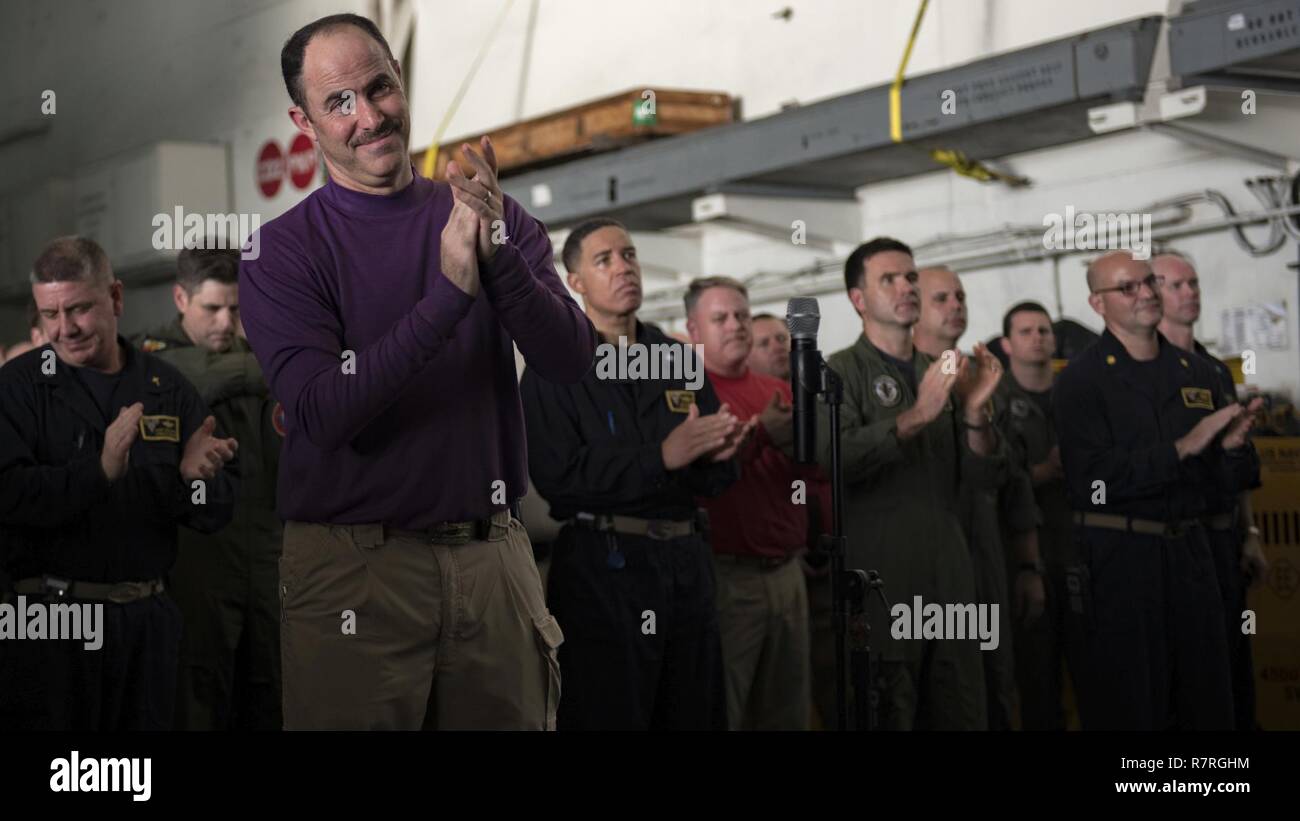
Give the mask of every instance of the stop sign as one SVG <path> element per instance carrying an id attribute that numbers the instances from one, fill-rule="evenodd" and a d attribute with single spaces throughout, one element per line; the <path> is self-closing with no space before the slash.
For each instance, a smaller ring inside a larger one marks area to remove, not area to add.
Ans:
<path id="1" fill-rule="evenodd" d="M 291 142 L 288 159 L 288 168 L 291 180 L 297 188 L 303 189 L 310 185 L 315 175 L 316 167 L 316 155 L 313 143 L 305 134 L 299 133 Z"/>
<path id="2" fill-rule="evenodd" d="M 276 140 L 268 140 L 259 151 L 256 169 L 258 184 L 263 196 L 269 198 L 275 196 L 281 186 L 285 171 L 285 164 L 283 154 Z"/>

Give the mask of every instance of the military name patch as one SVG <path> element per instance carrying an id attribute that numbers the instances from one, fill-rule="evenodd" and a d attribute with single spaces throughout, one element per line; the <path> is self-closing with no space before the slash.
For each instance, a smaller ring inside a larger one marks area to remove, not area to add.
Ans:
<path id="1" fill-rule="evenodd" d="M 1203 388 L 1188 387 L 1181 389 L 1182 397 L 1186 408 L 1200 408 L 1212 411 L 1214 410 L 1212 395 L 1211 390 Z"/>
<path id="2" fill-rule="evenodd" d="M 180 436 L 180 425 L 178 416 L 162 415 L 146 415 L 141 417 L 139 424 L 141 438 L 145 441 L 162 441 L 179 442 Z"/>
<path id="3" fill-rule="evenodd" d="M 897 405 L 902 397 L 898 382 L 890 375 L 880 375 L 872 383 L 872 390 L 878 402 L 884 407 L 888 408 Z"/>
<path id="4" fill-rule="evenodd" d="M 665 398 L 670 410 L 675 413 L 689 413 L 690 407 L 695 404 L 696 397 L 694 391 L 686 390 L 667 390 L 665 393 Z"/>

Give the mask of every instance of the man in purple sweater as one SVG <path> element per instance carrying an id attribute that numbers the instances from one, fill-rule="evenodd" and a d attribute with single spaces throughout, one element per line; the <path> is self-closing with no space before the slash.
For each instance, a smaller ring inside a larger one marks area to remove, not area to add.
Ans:
<path id="1" fill-rule="evenodd" d="M 291 36 L 280 57 L 294 125 L 320 147 L 331 181 L 260 231 L 257 258 L 242 263 L 240 287 L 246 334 L 284 411 L 286 432 L 279 479 L 279 514 L 286 519 L 281 574 L 283 695 L 285 728 L 553 728 L 559 693 L 557 649 L 563 634 L 546 607 L 527 532 L 508 509 L 528 489 L 524 431 L 512 345 L 517 345 L 530 368 L 561 384 L 580 381 L 593 362 L 596 334 L 557 276 L 545 227 L 500 193 L 491 144 L 483 140 L 483 155 L 463 146 L 473 177 L 451 162 L 448 186 L 415 176 L 408 153 L 410 118 L 399 66 L 374 23 L 353 14 L 318 19 Z"/>

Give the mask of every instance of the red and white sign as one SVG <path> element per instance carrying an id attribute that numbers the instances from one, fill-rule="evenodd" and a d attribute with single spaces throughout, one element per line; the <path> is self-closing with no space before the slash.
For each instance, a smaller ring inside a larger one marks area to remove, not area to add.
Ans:
<path id="1" fill-rule="evenodd" d="M 305 189 L 311 184 L 315 176 L 317 164 L 315 147 L 311 140 L 303 133 L 299 133 L 294 138 L 290 145 L 288 157 L 288 171 L 294 186 L 300 189 Z"/>
<path id="2" fill-rule="evenodd" d="M 297 189 L 304 190 L 311 186 L 316 176 L 317 168 L 317 157 L 314 144 L 305 134 L 299 133 L 291 141 L 287 158 L 276 140 L 268 140 L 259 151 L 257 163 L 257 177 L 259 189 L 265 198 L 272 198 L 278 195 L 286 175 Z"/>
<path id="3" fill-rule="evenodd" d="M 285 174 L 286 166 L 283 154 L 279 145 L 275 140 L 268 140 L 259 151 L 256 170 L 259 188 L 264 197 L 273 198 L 279 191 Z"/>

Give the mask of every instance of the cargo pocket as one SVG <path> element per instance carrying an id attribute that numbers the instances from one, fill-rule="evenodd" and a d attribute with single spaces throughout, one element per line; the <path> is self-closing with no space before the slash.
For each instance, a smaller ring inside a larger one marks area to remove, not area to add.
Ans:
<path id="1" fill-rule="evenodd" d="M 299 600 L 304 578 L 305 564 L 314 558 L 318 561 L 326 546 L 322 542 L 333 537 L 333 528 L 319 524 L 290 521 L 285 523 L 281 538 L 280 555 L 277 562 L 278 570 L 278 586 L 281 625 L 289 622 L 289 612 Z"/>
<path id="2" fill-rule="evenodd" d="M 558 623 L 551 614 L 545 612 L 542 616 L 534 617 L 533 621 L 537 634 L 538 645 L 544 662 L 545 712 L 544 730 L 553 732 L 556 728 L 556 716 L 560 695 L 561 683 L 560 668 L 558 658 L 558 647 L 563 643 L 563 634 Z"/>

